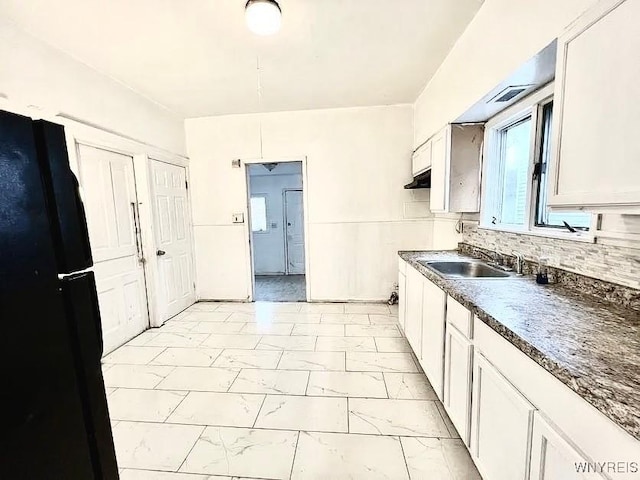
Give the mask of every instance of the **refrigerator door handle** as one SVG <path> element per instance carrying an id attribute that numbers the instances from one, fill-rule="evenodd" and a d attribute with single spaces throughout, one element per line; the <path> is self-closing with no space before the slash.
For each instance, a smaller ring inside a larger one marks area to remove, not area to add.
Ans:
<path id="1" fill-rule="evenodd" d="M 141 231 L 139 221 L 139 208 L 137 202 L 131 202 L 131 206 L 133 215 L 134 227 L 134 232 L 137 255 L 138 263 L 144 264 L 145 260 L 142 250 L 141 245 Z"/>

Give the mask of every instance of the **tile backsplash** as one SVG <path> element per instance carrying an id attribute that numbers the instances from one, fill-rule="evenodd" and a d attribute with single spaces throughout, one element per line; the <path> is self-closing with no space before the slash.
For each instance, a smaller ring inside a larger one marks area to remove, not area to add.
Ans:
<path id="1" fill-rule="evenodd" d="M 537 262 L 541 256 L 547 259 L 545 263 L 549 266 L 633 288 L 640 289 L 640 249 L 595 243 L 591 243 L 496 231 L 479 228 L 475 225 L 465 224 L 465 230 L 463 236 L 463 242 L 474 246 L 508 255 L 518 252 L 524 256 L 526 260 Z"/>

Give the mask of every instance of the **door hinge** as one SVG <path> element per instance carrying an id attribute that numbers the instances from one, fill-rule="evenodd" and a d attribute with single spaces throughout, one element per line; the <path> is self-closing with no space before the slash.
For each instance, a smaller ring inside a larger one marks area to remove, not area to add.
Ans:
<path id="1" fill-rule="evenodd" d="M 188 186 L 188 182 L 189 181 L 185 180 L 185 189 L 189 190 L 187 189 L 189 188 Z"/>

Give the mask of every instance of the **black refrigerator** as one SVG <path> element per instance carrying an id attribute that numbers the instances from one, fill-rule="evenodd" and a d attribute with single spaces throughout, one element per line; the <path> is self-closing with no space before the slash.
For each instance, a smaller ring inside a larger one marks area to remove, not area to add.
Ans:
<path id="1" fill-rule="evenodd" d="M 0 110 L 0 450 L 0 479 L 66 479 L 118 479 L 118 473 L 101 369 L 102 343 L 101 325 L 86 221 L 76 179 L 70 169 L 63 126 L 35 120 Z"/>

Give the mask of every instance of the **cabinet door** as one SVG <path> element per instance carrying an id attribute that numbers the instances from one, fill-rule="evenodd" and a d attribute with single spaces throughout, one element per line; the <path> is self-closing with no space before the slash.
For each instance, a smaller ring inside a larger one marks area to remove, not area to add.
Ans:
<path id="1" fill-rule="evenodd" d="M 585 468 L 588 460 L 574 447 L 537 412 L 534 416 L 534 420 L 532 444 L 530 480 L 573 480 L 600 479 L 605 478 L 599 474 L 578 472 L 581 468 Z"/>
<path id="2" fill-rule="evenodd" d="M 399 324 L 403 332 L 405 331 L 405 327 L 406 297 L 406 275 L 399 271 L 398 282 L 398 293 L 399 297 L 398 302 L 399 309 L 398 314 L 398 318 Z"/>
<path id="3" fill-rule="evenodd" d="M 602 0 L 580 17 L 558 40 L 558 54 L 554 101 L 552 172 L 550 176 L 550 205 L 569 208 L 588 207 L 595 211 L 615 207 L 628 209 L 635 205 L 636 212 L 640 205 L 640 144 L 637 140 L 637 120 L 640 116 L 640 63 L 637 59 L 640 48 L 640 29 L 637 22 L 640 17 L 640 0 Z"/>
<path id="4" fill-rule="evenodd" d="M 414 176 L 419 174 L 427 170 L 431 165 L 431 161 L 432 151 L 431 140 L 422 145 L 413 155 L 412 160 L 412 172 Z"/>
<path id="5" fill-rule="evenodd" d="M 448 126 L 432 138 L 431 168 L 430 210 L 434 212 L 447 212 L 448 208 L 449 180 L 449 156 L 450 150 L 449 146 L 450 130 Z"/>
<path id="6" fill-rule="evenodd" d="M 405 327 L 405 335 L 415 354 L 419 359 L 422 351 L 422 316 L 423 306 L 422 301 L 424 278 L 418 271 L 411 267 L 408 267 L 406 277 L 406 296 Z"/>
<path id="7" fill-rule="evenodd" d="M 526 480 L 528 472 L 529 444 L 534 407 L 487 361 L 483 355 L 476 352 L 474 356 L 472 432 L 471 439 L 471 451 L 478 469 L 486 480 Z"/>
<path id="8" fill-rule="evenodd" d="M 418 355 L 421 365 L 434 389 L 439 399 L 443 400 L 444 351 L 444 341 L 446 298 L 445 292 L 431 282 L 425 279 L 423 283 L 422 335 L 422 348 L 421 355 Z"/>
<path id="9" fill-rule="evenodd" d="M 444 389 L 444 405 L 451 420 L 465 443 L 469 446 L 471 411 L 472 363 L 473 346 L 451 323 L 446 323 L 445 358 Z"/>

